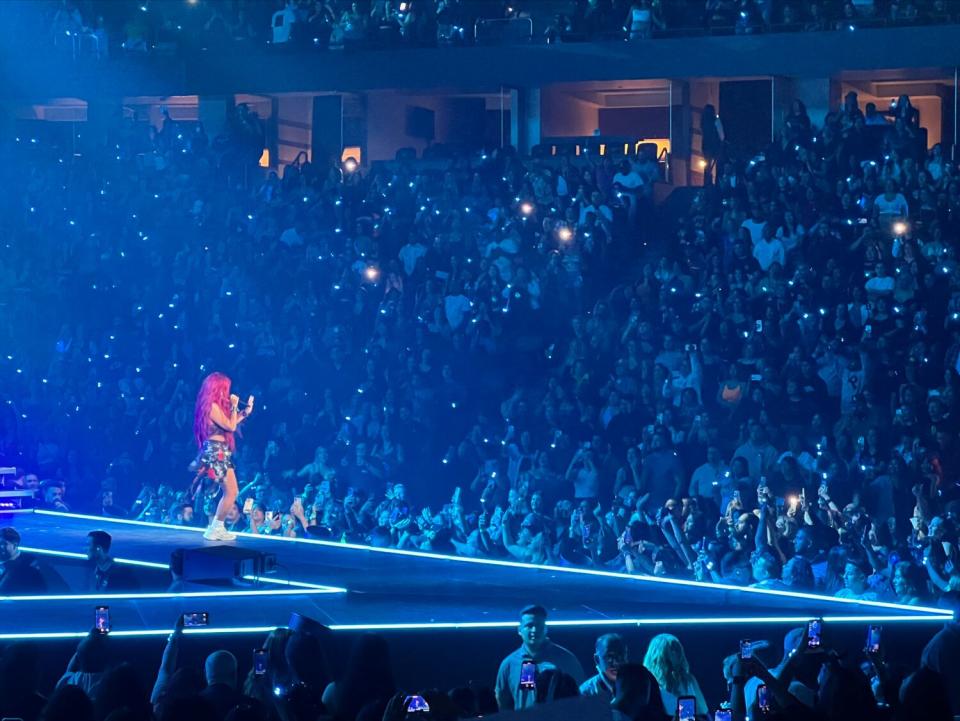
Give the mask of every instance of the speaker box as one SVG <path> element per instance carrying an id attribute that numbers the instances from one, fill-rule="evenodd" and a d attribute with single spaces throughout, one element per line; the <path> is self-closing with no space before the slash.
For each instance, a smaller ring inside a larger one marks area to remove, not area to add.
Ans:
<path id="1" fill-rule="evenodd" d="M 258 551 L 223 545 L 183 549 L 183 577 L 184 581 L 223 584 L 232 584 L 236 581 L 249 581 L 276 570 L 276 557 L 272 554 L 266 554 Z"/>

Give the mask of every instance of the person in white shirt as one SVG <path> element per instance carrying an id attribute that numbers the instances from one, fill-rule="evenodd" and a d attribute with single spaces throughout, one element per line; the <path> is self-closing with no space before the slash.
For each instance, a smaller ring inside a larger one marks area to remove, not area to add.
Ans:
<path id="1" fill-rule="evenodd" d="M 459 288 L 451 289 L 450 294 L 445 297 L 444 302 L 445 315 L 451 329 L 455 330 L 461 326 L 472 304 L 468 298 L 461 292 Z"/>
<path id="2" fill-rule="evenodd" d="M 761 209 L 755 205 L 751 211 L 751 217 L 743 221 L 741 227 L 747 229 L 750 235 L 752 243 L 755 246 L 763 237 L 763 231 L 767 224 L 762 215 Z"/>
<path id="3" fill-rule="evenodd" d="M 271 26 L 273 30 L 273 44 L 282 44 L 290 41 L 291 34 L 293 25 L 297 19 L 295 10 L 296 4 L 293 0 L 287 0 L 286 6 L 281 10 L 274 13 L 271 20 Z"/>
<path id="4" fill-rule="evenodd" d="M 785 266 L 785 250 L 783 244 L 780 239 L 774 236 L 774 232 L 771 225 L 764 224 L 761 237 L 759 241 L 755 242 L 753 249 L 753 256 L 757 261 L 764 272 L 767 272 L 774 263 L 778 263 L 781 267 Z"/>
<path id="5" fill-rule="evenodd" d="M 884 263 L 878 263 L 875 267 L 875 275 L 866 282 L 865 287 L 868 293 L 881 294 L 888 294 L 893 292 L 895 287 L 895 279 L 891 276 L 887 275 Z"/>
<path id="6" fill-rule="evenodd" d="M 590 202 L 581 205 L 577 224 L 581 226 L 585 224 L 588 213 L 592 213 L 602 222 L 612 223 L 613 219 L 613 212 L 602 200 L 601 192 L 595 191 L 591 194 Z"/>
<path id="7" fill-rule="evenodd" d="M 718 447 L 712 445 L 707 448 L 707 460 L 693 472 L 688 491 L 691 496 L 713 500 L 720 508 L 721 494 L 723 490 L 722 486 L 729 484 L 730 480 L 729 470 L 722 461 L 721 453 Z"/>
<path id="8" fill-rule="evenodd" d="M 639 201 L 639 197 L 643 190 L 644 180 L 635 164 L 626 162 L 621 165 L 620 171 L 614 175 L 612 182 L 614 187 L 618 189 L 618 196 L 623 199 L 628 209 L 628 218 L 631 223 L 635 223 Z"/>
<path id="9" fill-rule="evenodd" d="M 885 187 L 885 192 L 877 196 L 874 202 L 874 207 L 881 223 L 890 223 L 897 219 L 905 219 L 909 217 L 909 207 L 906 199 L 902 193 L 898 192 L 896 183 L 892 180 L 887 180 Z"/>
<path id="10" fill-rule="evenodd" d="M 681 406 L 683 390 L 690 388 L 695 392 L 698 403 L 702 403 L 702 367 L 696 351 L 690 351 L 686 358 L 682 359 L 680 367 L 672 371 L 671 376 L 664 384 L 664 397 L 671 397 L 674 405 Z"/>
<path id="11" fill-rule="evenodd" d="M 412 276 L 415 271 L 418 261 L 426 254 L 427 248 L 417 240 L 413 240 L 401 247 L 398 256 L 403 264 L 404 270 L 407 276 Z"/>

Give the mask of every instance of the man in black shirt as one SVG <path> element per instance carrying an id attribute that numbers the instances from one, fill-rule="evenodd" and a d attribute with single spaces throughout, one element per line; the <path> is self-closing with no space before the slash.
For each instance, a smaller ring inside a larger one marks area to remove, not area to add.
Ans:
<path id="1" fill-rule="evenodd" d="M 113 538 L 105 531 L 98 530 L 90 532 L 87 536 L 88 545 L 87 552 L 88 559 L 92 565 L 92 573 L 88 583 L 90 590 L 110 592 L 126 592 L 139 590 L 140 586 L 130 567 L 117 564 L 109 553 Z"/>
<path id="2" fill-rule="evenodd" d="M 0 596 L 11 595 L 22 595 L 34 593 L 41 593 L 46 590 L 46 584 L 40 571 L 30 558 L 21 554 L 19 548 L 21 538 L 18 532 L 12 527 L 0 528 Z"/>

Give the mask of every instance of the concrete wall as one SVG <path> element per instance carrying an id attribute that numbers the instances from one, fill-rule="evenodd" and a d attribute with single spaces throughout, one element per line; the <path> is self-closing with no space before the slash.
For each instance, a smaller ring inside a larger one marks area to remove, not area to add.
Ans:
<path id="1" fill-rule="evenodd" d="M 281 96 L 276 99 L 275 105 L 277 114 L 276 119 L 276 158 L 271 158 L 272 166 L 290 164 L 301 151 L 306 151 L 311 160 L 311 142 L 313 107 L 312 97 L 304 95 L 302 96 Z"/>
<path id="2" fill-rule="evenodd" d="M 481 97 L 463 97 L 416 95 L 393 91 L 375 91 L 366 94 L 366 143 L 367 157 L 365 161 L 393 160 L 397 150 L 404 147 L 414 147 L 419 157 L 432 142 L 407 134 L 407 108 L 419 107 L 434 111 L 434 143 L 453 143 L 482 142 L 486 118 L 486 100 Z"/>
<path id="3" fill-rule="evenodd" d="M 553 137 L 591 136 L 599 126 L 599 106 L 579 99 L 556 88 L 544 87 L 541 92 L 542 137 Z"/>

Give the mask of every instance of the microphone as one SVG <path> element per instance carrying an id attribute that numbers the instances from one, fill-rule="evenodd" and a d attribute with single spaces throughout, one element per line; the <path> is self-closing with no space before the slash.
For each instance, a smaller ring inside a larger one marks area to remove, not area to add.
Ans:
<path id="1" fill-rule="evenodd" d="M 237 395 L 241 400 L 238 403 L 238 409 L 242 409 L 246 407 L 246 403 L 242 400 L 244 396 L 242 395 L 244 394 L 237 393 L 233 393 L 233 395 Z M 247 394 L 247 398 L 251 397 L 251 394 Z"/>

